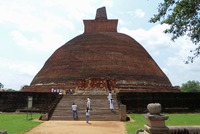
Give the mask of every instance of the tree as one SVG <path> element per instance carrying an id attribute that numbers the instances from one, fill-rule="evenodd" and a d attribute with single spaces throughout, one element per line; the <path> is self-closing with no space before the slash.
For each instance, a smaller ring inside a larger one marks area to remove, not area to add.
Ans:
<path id="1" fill-rule="evenodd" d="M 172 35 L 171 39 L 174 41 L 178 38 L 185 35 L 189 36 L 189 37 L 194 45 L 195 43 L 196 47 L 195 50 L 191 50 L 189 51 L 193 53 L 193 56 L 189 56 L 186 62 L 187 63 L 191 62 L 192 63 L 196 57 L 198 57 L 200 54 L 200 0 L 164 0 L 164 2 L 159 4 L 158 9 L 158 13 L 153 16 L 150 20 L 151 23 L 161 22 L 159 23 L 163 24 L 167 24 L 171 27 L 170 28 L 165 30 L 164 33 L 171 33 Z"/>
<path id="2" fill-rule="evenodd" d="M 200 82 L 199 81 L 191 80 L 193 81 L 189 81 L 186 83 L 182 84 L 181 89 L 180 87 L 181 91 L 186 92 L 200 92 Z"/>
<path id="3" fill-rule="evenodd" d="M 9 88 L 10 89 L 5 89 L 6 92 L 16 92 L 16 90 Z"/>
<path id="4" fill-rule="evenodd" d="M 4 86 L 0 81 L 0 89 L 3 89 L 4 87 Z"/>

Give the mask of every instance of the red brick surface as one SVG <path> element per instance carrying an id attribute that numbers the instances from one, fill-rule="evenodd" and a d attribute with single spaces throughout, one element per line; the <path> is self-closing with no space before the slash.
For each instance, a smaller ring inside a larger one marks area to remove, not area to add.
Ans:
<path id="1" fill-rule="evenodd" d="M 84 20 L 85 27 L 85 31 L 83 34 L 79 35 L 68 42 L 55 51 L 49 58 L 41 69 L 32 81 L 31 86 L 34 86 L 40 84 L 52 84 L 65 85 L 65 87 L 83 87 L 85 88 L 89 86 L 95 87 L 97 85 L 96 87 L 106 87 L 106 84 L 100 83 L 104 80 L 113 80 L 116 82 L 111 84 L 114 87 L 119 87 L 124 88 L 123 86 L 127 86 L 125 88 L 130 88 L 134 85 L 140 84 L 147 85 L 155 85 L 155 83 L 160 86 L 165 86 L 172 87 L 171 83 L 167 77 L 148 53 L 138 42 L 129 36 L 121 33 L 117 33 L 117 20 Z M 93 78 L 92 84 L 86 84 L 88 79 Z M 80 81 L 83 81 L 81 86 Z"/>

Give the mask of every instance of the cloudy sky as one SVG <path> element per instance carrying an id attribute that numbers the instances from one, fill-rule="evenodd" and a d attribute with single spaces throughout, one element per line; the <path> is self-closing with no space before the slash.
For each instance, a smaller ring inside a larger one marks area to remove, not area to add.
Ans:
<path id="1" fill-rule="evenodd" d="M 151 17 L 156 13 L 158 4 L 162 0 L 128 0 L 124 1 L 120 0 L 72 0 L 74 1 L 68 0 L 0 0 L 0 49 L 0 81 L 6 89 L 10 88 L 18 90 L 24 85 L 29 85 L 33 78 L 42 67 L 47 59 L 51 56 L 55 50 L 76 36 L 82 34 L 84 29 L 83 24 L 83 20 L 88 19 L 90 20 L 95 18 L 96 9 L 105 6 L 106 8 L 108 19 L 118 19 L 118 32 L 127 34 L 137 40 L 149 53 L 169 78 L 173 86 L 181 86 L 182 83 L 185 83 L 189 80 L 196 80 L 200 81 L 200 58 L 195 60 L 195 62 L 190 64 L 185 64 L 184 61 L 187 60 L 187 56 L 191 55 L 190 50 L 194 49 L 194 46 L 187 37 L 180 38 L 173 43 L 170 39 L 171 36 L 163 33 L 163 30 L 169 26 L 165 25 L 160 25 L 159 23 L 153 24 L 148 22 Z"/>

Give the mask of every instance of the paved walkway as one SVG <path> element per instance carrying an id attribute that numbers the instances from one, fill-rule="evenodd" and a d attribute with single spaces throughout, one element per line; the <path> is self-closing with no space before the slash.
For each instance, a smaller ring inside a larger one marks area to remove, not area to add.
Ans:
<path id="1" fill-rule="evenodd" d="M 84 121 L 45 121 L 45 122 L 38 126 L 25 133 L 26 134 L 126 134 L 125 125 L 125 123 L 124 122 L 116 121 L 92 121 L 88 124 Z"/>

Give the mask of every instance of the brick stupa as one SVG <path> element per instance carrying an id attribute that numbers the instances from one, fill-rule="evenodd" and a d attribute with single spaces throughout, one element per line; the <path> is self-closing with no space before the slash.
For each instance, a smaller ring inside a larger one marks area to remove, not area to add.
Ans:
<path id="1" fill-rule="evenodd" d="M 75 37 L 56 50 L 49 58 L 41 69 L 34 78 L 29 86 L 24 87 L 23 91 L 50 92 L 52 88 L 57 89 L 62 89 L 66 90 L 70 88 L 85 91 L 93 91 L 94 89 L 103 90 L 113 90 L 135 92 L 177 92 L 178 90 L 174 88 L 168 78 L 144 48 L 135 40 L 131 37 L 125 34 L 117 32 L 118 19 L 107 19 L 106 9 L 103 7 L 98 9 L 97 10 L 95 20 L 84 20 L 84 33 Z"/>

